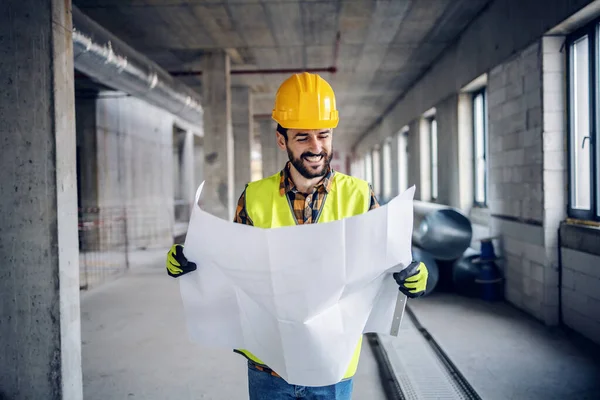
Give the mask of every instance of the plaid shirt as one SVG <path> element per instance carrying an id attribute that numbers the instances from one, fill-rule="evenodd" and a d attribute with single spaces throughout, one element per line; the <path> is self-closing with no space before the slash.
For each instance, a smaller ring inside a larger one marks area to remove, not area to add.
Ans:
<path id="1" fill-rule="evenodd" d="M 289 169 L 289 161 L 280 173 L 280 183 L 279 192 L 281 196 L 288 194 L 289 204 L 293 205 L 293 211 L 298 225 L 314 223 L 324 203 L 325 195 L 330 192 L 335 172 L 331 168 L 324 178 L 314 188 L 312 193 L 305 194 L 298 191 L 290 176 Z M 234 222 L 249 225 L 253 225 L 252 221 L 248 215 L 245 206 L 245 189 L 238 201 Z M 379 204 L 371 187 L 371 198 L 369 211 L 379 207 Z"/>

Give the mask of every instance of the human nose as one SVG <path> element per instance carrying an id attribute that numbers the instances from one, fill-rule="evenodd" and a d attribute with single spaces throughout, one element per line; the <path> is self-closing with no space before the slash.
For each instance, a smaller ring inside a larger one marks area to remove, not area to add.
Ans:
<path id="1" fill-rule="evenodd" d="M 322 145 L 320 141 L 317 137 L 311 136 L 309 140 L 309 148 L 312 153 L 317 154 L 321 153 L 322 149 Z"/>

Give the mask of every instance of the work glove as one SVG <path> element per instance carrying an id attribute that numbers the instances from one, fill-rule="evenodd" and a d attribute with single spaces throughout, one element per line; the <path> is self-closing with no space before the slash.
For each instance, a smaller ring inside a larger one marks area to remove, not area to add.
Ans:
<path id="1" fill-rule="evenodd" d="M 401 271 L 393 274 L 393 276 L 399 286 L 399 290 L 409 298 L 416 298 L 424 295 L 425 294 L 428 277 L 428 271 L 426 266 L 423 262 L 413 261 L 408 267 Z"/>
<path id="2" fill-rule="evenodd" d="M 183 275 L 196 270 L 197 268 L 196 264 L 187 260 L 183 253 L 183 246 L 179 244 L 174 244 L 169 251 L 167 255 L 167 260 L 166 265 L 167 271 L 169 276 L 176 278 Z"/>

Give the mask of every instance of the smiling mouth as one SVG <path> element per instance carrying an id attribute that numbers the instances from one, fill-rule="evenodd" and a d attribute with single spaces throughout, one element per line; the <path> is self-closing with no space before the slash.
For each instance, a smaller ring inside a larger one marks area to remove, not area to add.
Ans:
<path id="1" fill-rule="evenodd" d="M 317 156 L 305 156 L 304 159 L 310 162 L 315 163 L 321 161 L 323 158 L 322 154 Z"/>

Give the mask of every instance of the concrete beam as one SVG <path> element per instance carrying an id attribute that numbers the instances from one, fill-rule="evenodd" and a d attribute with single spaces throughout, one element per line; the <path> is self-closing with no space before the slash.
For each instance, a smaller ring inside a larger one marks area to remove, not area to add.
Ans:
<path id="1" fill-rule="evenodd" d="M 547 0 L 541 8 L 539 0 L 524 0 L 517 2 L 510 0 L 495 0 L 473 21 L 453 45 L 446 49 L 443 54 L 419 80 L 397 100 L 394 107 L 373 126 L 369 127 L 353 145 L 353 150 L 360 155 L 376 144 L 392 133 L 374 128 L 384 120 L 391 120 L 391 126 L 402 126 L 449 96 L 458 93 L 465 85 L 542 37 L 542 35 L 590 3 L 590 0 Z M 514 27 L 507 31 L 506 26 Z"/>
<path id="2" fill-rule="evenodd" d="M 215 51 L 204 55 L 203 78 L 204 124 L 204 143 L 205 163 L 204 167 L 205 185 L 201 198 L 206 211 L 220 218 L 232 220 L 234 211 L 234 149 L 231 114 L 230 65 L 230 58 L 225 52 Z"/>
<path id="3" fill-rule="evenodd" d="M 11 11 L 0 14 L 0 76 L 4 77 L 0 90 L 0 135 L 4 152 L 0 160 L 0 184 L 3 189 L 0 204 L 2 219 L 0 226 L 0 322 L 0 398 L 82 399 L 82 389 L 77 208 L 76 158 L 71 4 L 69 0 L 53 0 L 42 2 L 35 0 L 4 0 L 3 8 Z"/>

